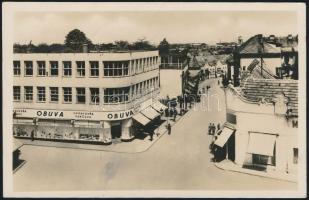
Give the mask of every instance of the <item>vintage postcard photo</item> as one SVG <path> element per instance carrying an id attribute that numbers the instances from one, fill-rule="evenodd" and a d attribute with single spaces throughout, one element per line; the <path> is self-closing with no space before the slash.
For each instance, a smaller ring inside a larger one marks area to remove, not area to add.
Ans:
<path id="1" fill-rule="evenodd" d="M 7 2 L 3 4 L 3 66 L 3 156 L 3 190 L 6 197 L 306 197 L 306 19 L 305 4 L 296 3 L 114 3 Z"/>

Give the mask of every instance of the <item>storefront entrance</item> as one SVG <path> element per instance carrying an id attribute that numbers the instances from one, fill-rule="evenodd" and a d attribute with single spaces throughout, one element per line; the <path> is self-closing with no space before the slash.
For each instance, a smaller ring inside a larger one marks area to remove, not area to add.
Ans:
<path id="1" fill-rule="evenodd" d="M 111 125 L 111 133 L 112 139 L 118 138 L 122 137 L 121 136 L 122 125 L 120 121 L 115 121 L 117 122 L 112 122 Z"/>

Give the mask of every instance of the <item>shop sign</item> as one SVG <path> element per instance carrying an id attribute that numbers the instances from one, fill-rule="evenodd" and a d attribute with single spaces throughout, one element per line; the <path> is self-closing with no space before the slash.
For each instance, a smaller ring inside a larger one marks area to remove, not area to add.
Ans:
<path id="1" fill-rule="evenodd" d="M 123 111 L 103 112 L 81 111 L 72 111 L 54 110 L 50 110 L 30 109 L 14 109 L 13 112 L 16 113 L 15 117 L 20 118 L 30 118 L 57 119 L 61 119 L 90 120 L 119 120 L 129 118 L 139 111 L 138 109 L 131 109 Z"/>

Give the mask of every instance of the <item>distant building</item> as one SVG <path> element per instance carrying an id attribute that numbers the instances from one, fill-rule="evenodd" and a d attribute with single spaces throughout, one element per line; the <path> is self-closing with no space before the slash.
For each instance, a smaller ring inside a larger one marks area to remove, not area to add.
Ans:
<path id="1" fill-rule="evenodd" d="M 165 55 L 161 55 L 161 61 L 160 68 L 163 69 L 183 69 L 187 63 L 186 49 L 170 49 L 168 54 Z"/>
<path id="2" fill-rule="evenodd" d="M 233 63 L 229 62 L 229 67 L 233 68 L 228 70 L 235 72 L 232 77 L 230 73 L 229 79 L 233 82 L 234 86 L 239 86 L 240 82 L 241 73 L 247 70 L 249 65 L 258 60 L 261 66 L 261 74 L 263 74 L 265 68 L 266 69 L 277 78 L 287 78 L 298 79 L 298 55 L 297 46 L 298 42 L 297 37 L 288 36 L 288 37 L 279 38 L 272 35 L 268 37 L 264 37 L 260 34 L 259 34 L 252 37 L 245 42 L 238 48 L 234 51 L 233 56 Z"/>

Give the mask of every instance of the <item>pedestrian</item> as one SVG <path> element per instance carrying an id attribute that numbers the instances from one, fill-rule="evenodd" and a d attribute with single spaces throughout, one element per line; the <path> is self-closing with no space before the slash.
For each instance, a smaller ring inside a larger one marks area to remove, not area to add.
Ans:
<path id="1" fill-rule="evenodd" d="M 168 135 L 172 134 L 171 133 L 171 126 L 169 122 L 167 125 Z"/>
<path id="2" fill-rule="evenodd" d="M 215 126 L 213 122 L 211 125 L 212 136 L 213 135 L 215 135 Z"/>
<path id="3" fill-rule="evenodd" d="M 32 130 L 31 133 L 31 140 L 34 141 L 34 130 Z"/>
<path id="4" fill-rule="evenodd" d="M 169 111 L 167 107 L 165 110 L 165 117 L 168 117 L 169 115 Z"/>
<path id="5" fill-rule="evenodd" d="M 154 131 L 152 129 L 149 133 L 150 137 L 150 141 L 154 141 L 153 140 Z"/>
<path id="6" fill-rule="evenodd" d="M 173 109 L 175 108 L 169 110 L 169 116 L 172 117 L 173 117 Z"/>
<path id="7" fill-rule="evenodd" d="M 211 123 L 209 123 L 208 130 L 208 135 L 211 135 Z"/>
<path id="8" fill-rule="evenodd" d="M 176 117 L 178 113 L 176 108 L 175 107 L 173 113 L 174 121 L 176 121 Z"/>
<path id="9" fill-rule="evenodd" d="M 214 123 L 213 122 L 212 128 L 213 126 L 213 133 L 215 136 L 216 138 L 216 127 Z"/>
<path id="10" fill-rule="evenodd" d="M 220 123 L 218 123 L 217 126 L 217 130 L 220 130 Z"/>
<path id="11" fill-rule="evenodd" d="M 220 80 L 218 80 L 218 85 L 220 85 Z"/>

